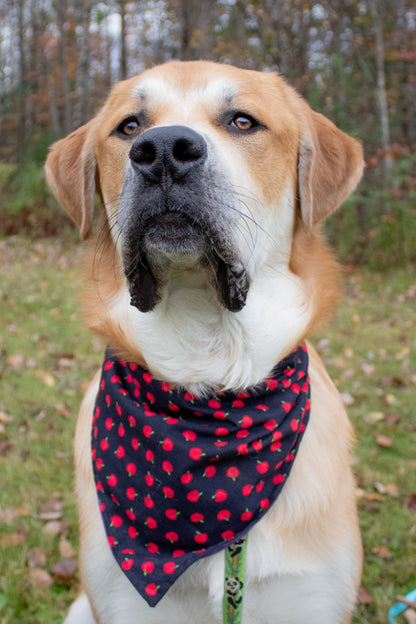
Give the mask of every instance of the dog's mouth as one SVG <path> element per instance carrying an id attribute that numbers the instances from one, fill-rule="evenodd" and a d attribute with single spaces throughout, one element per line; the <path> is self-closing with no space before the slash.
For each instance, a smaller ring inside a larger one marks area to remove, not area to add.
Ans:
<path id="1" fill-rule="evenodd" d="M 203 225 L 178 212 L 168 212 L 148 220 L 143 226 L 139 234 L 135 238 L 135 244 L 130 240 L 124 247 L 124 258 L 125 272 L 131 299 L 130 303 L 140 311 L 147 312 L 152 311 L 161 298 L 163 286 L 166 281 L 166 271 L 169 266 L 186 269 L 197 266 L 209 273 L 211 277 L 210 282 L 216 290 L 220 302 L 230 311 L 238 313 L 245 305 L 249 287 L 249 279 L 246 269 L 235 253 L 230 251 L 229 243 L 217 228 L 213 229 L 207 224 Z"/>

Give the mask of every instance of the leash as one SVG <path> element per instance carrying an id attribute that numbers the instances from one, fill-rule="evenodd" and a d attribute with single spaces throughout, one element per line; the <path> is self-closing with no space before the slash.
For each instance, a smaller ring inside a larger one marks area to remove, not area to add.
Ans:
<path id="1" fill-rule="evenodd" d="M 245 562 L 248 535 L 229 546 L 225 552 L 225 569 L 224 588 L 223 611 L 223 624 L 241 624 L 242 612 L 244 590 Z"/>

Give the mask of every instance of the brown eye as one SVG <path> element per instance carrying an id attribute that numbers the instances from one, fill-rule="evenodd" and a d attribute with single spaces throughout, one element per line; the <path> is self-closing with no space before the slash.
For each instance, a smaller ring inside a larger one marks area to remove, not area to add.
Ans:
<path id="1" fill-rule="evenodd" d="M 140 124 L 136 118 L 132 117 L 125 120 L 118 126 L 117 131 L 122 134 L 126 136 L 133 136 L 137 134 L 140 130 Z"/>
<path id="2" fill-rule="evenodd" d="M 232 125 L 239 130 L 243 132 L 251 130 L 255 125 L 255 124 L 254 120 L 250 117 L 239 113 L 234 116 L 232 121 Z"/>

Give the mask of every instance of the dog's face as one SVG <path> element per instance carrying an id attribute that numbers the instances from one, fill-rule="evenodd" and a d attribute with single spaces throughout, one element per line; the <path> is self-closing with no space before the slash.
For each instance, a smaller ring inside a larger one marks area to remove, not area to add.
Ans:
<path id="1" fill-rule="evenodd" d="M 361 146 L 322 116 L 316 113 L 278 76 L 205 62 L 164 64 L 117 85 L 102 108 L 93 120 L 53 146 L 46 165 L 48 180 L 57 197 L 81 229 L 81 239 L 90 236 L 96 191 L 100 195 L 106 209 L 115 248 L 121 260 L 132 305 L 141 313 L 156 310 L 178 283 L 204 289 L 229 313 L 241 312 L 250 298 L 255 300 L 250 307 L 265 308 L 267 298 L 275 296 L 273 278 L 265 282 L 263 274 L 296 273 L 295 240 L 298 234 L 303 236 L 305 250 L 314 235 L 315 224 L 335 209 L 353 189 L 361 176 L 363 164 Z"/>

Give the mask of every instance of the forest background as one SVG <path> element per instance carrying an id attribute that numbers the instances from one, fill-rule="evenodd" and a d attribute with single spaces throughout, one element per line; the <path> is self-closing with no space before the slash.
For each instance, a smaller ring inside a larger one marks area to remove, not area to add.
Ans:
<path id="1" fill-rule="evenodd" d="M 366 175 L 357 193 L 327 224 L 328 233 L 342 261 L 349 265 L 364 264 L 375 270 L 416 261 L 416 8 L 414 0 L 330 0 L 322 2 L 271 0 L 113 0 L 0 0 L 0 233 L 56 234 L 67 222 L 47 190 L 42 167 L 49 144 L 88 120 L 102 103 L 112 84 L 157 63 L 175 59 L 207 58 L 249 68 L 280 72 L 313 106 L 363 143 L 366 157 Z"/>

